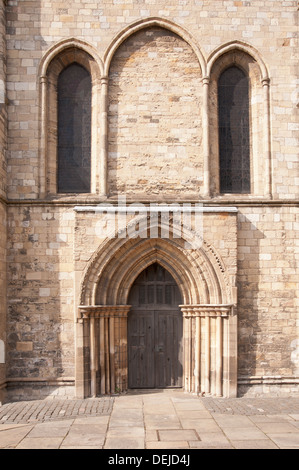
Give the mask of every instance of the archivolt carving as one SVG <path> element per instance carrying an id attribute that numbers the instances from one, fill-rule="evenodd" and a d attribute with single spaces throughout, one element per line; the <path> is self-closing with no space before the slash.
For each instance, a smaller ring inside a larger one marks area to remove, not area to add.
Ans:
<path id="1" fill-rule="evenodd" d="M 159 263 L 172 274 L 180 289 L 184 304 L 225 304 L 231 302 L 230 294 L 231 290 L 223 262 L 212 246 L 203 241 L 201 248 L 189 249 L 185 246 L 186 238 L 174 238 L 175 228 L 173 228 L 168 239 L 158 238 L 115 238 L 105 240 L 94 255 L 86 269 L 81 287 L 80 305 L 122 305 L 126 304 L 131 286 L 136 278 L 146 267 L 155 262 Z M 192 235 L 191 230 L 189 241 Z"/>

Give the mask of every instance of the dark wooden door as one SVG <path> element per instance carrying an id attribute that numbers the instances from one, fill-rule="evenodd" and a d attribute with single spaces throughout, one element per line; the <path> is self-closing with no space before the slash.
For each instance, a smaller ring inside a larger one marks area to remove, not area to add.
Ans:
<path id="1" fill-rule="evenodd" d="M 181 302 L 180 293 L 177 285 L 172 276 L 159 264 L 155 263 L 146 269 L 136 280 L 130 292 L 129 303 L 132 307 L 128 317 L 128 348 L 129 388 L 157 388 L 182 387 L 182 316 L 178 306 Z"/>

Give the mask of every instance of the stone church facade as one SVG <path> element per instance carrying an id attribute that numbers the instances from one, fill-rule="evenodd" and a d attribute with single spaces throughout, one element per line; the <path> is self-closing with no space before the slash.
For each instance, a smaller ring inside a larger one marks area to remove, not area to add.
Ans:
<path id="1" fill-rule="evenodd" d="M 299 129 L 298 2 L 293 0 L 211 0 L 146 0 L 60 1 L 0 0 L 0 401 L 56 396 L 85 397 L 124 392 L 130 388 L 155 388 L 180 387 L 191 393 L 224 397 L 297 394 L 299 378 L 298 253 L 298 133 Z"/>

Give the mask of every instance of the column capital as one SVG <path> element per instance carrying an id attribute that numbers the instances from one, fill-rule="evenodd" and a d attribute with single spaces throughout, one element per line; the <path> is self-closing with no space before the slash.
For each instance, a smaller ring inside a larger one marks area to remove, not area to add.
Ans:
<path id="1" fill-rule="evenodd" d="M 108 85 L 109 77 L 107 76 L 102 76 L 100 79 L 102 85 Z"/>
<path id="2" fill-rule="evenodd" d="M 78 319 L 102 318 L 126 318 L 130 309 L 130 305 L 97 305 L 93 306 L 78 306 Z"/>
<path id="3" fill-rule="evenodd" d="M 261 80 L 262 86 L 266 86 L 269 87 L 270 83 L 270 78 L 264 78 Z"/>
<path id="4" fill-rule="evenodd" d="M 192 317 L 226 317 L 232 315 L 233 309 L 233 304 L 225 305 L 211 305 L 207 304 L 203 305 L 197 304 L 199 305 L 181 305 L 179 306 L 181 309 L 185 318 Z"/>
<path id="5" fill-rule="evenodd" d="M 40 78 L 40 83 L 43 84 L 47 84 L 48 79 L 47 75 L 41 75 Z"/>

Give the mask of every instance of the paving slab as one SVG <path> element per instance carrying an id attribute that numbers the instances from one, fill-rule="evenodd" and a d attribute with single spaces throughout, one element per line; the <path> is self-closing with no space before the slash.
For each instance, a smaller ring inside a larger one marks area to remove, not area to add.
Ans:
<path id="1" fill-rule="evenodd" d="M 48 438 L 29 438 L 25 437 L 16 447 L 16 449 L 59 449 L 60 446 L 62 442 L 63 438 L 56 437 Z"/>
<path id="2" fill-rule="evenodd" d="M 190 442 L 189 443 L 189 448 L 192 449 L 234 449 L 233 445 L 228 441 L 225 443 L 219 442 L 221 443 L 214 442 L 216 443 L 197 441 L 192 441 Z"/>
<path id="3" fill-rule="evenodd" d="M 255 425 L 248 416 L 229 415 L 214 413 L 213 417 L 218 424 L 222 427 L 228 427 L 243 428 L 248 427 L 253 428 L 256 426 Z"/>
<path id="4" fill-rule="evenodd" d="M 278 449 L 278 447 L 272 440 L 268 439 L 261 439 L 259 440 L 233 440 L 232 443 L 233 447 L 236 449 Z"/>
<path id="5" fill-rule="evenodd" d="M 199 440 L 199 437 L 197 433 L 194 429 L 179 429 L 177 430 L 171 429 L 169 430 L 158 430 L 158 437 L 160 441 L 190 441 Z"/>
<path id="6" fill-rule="evenodd" d="M 75 445 L 82 446 L 94 446 L 97 448 L 102 448 L 104 444 L 106 437 L 106 433 L 95 432 L 87 434 L 83 434 L 83 430 L 81 433 L 75 432 L 71 429 L 69 433 L 63 440 L 61 443 L 62 446 L 77 446 Z"/>
<path id="7" fill-rule="evenodd" d="M 265 434 L 257 428 L 253 427 L 254 428 L 244 427 L 228 427 L 226 428 L 222 427 L 222 430 L 226 436 L 230 441 L 237 440 L 258 440 L 265 439 Z"/>
<path id="8" fill-rule="evenodd" d="M 126 428 L 125 433 L 123 427 L 117 427 L 109 428 L 109 430 L 107 433 L 108 438 L 111 438 L 116 437 L 120 440 L 124 438 L 124 433 L 126 438 L 132 438 L 136 437 L 140 438 L 144 438 L 145 434 L 145 430 L 143 426 L 138 427 L 136 426 L 131 426 Z"/>
<path id="9" fill-rule="evenodd" d="M 121 439 L 118 437 L 110 437 L 112 438 L 107 438 L 105 444 L 103 448 L 106 449 L 143 449 L 145 448 L 144 439 L 142 438 L 128 438 L 124 437 Z"/>
<path id="10" fill-rule="evenodd" d="M 29 433 L 32 430 L 33 426 L 27 426 L 16 427 L 7 429 L 7 428 L 2 430 L 0 426 L 0 447 L 1 449 L 10 448 L 15 448 Z"/>
<path id="11" fill-rule="evenodd" d="M 188 441 L 179 441 L 175 440 L 177 441 L 150 441 L 146 443 L 146 449 L 188 449 L 190 448 L 189 443 Z"/>
<path id="12" fill-rule="evenodd" d="M 296 426 L 289 422 L 277 422 L 273 423 L 266 422 L 268 423 L 262 422 L 258 422 L 260 423 L 257 423 L 258 428 L 267 434 L 272 433 L 295 433 L 295 432 L 299 433 L 299 429 Z"/>
<path id="13" fill-rule="evenodd" d="M 147 430 L 148 429 L 157 429 L 161 428 L 170 429 L 170 428 L 175 429 L 181 428 L 181 424 L 180 421 L 176 415 L 167 415 L 169 416 L 162 415 L 158 415 L 154 414 L 156 415 L 148 415 L 144 417 L 144 424 Z"/>
<path id="14" fill-rule="evenodd" d="M 195 429 L 199 434 L 204 433 L 209 433 L 220 432 L 221 430 L 220 426 L 213 419 L 209 418 L 211 419 L 199 419 L 195 420 L 189 419 L 181 419 L 181 423 L 183 428 L 186 429 Z"/>
<path id="15" fill-rule="evenodd" d="M 56 422 L 51 422 L 49 423 L 42 423 L 36 424 L 32 430 L 31 430 L 27 436 L 29 438 L 51 438 L 60 437 L 64 438 L 67 434 L 72 423 Z"/>
<path id="16" fill-rule="evenodd" d="M 183 410 L 177 409 L 177 414 L 180 419 L 206 419 L 210 419 L 211 417 L 210 413 L 208 411 L 204 410 L 192 410 L 194 411 L 188 410 Z"/>
<path id="17" fill-rule="evenodd" d="M 299 448 L 299 434 L 297 433 L 269 433 L 268 435 L 271 440 L 281 449 L 295 449 Z"/>

